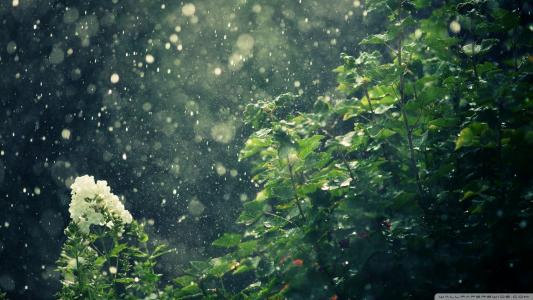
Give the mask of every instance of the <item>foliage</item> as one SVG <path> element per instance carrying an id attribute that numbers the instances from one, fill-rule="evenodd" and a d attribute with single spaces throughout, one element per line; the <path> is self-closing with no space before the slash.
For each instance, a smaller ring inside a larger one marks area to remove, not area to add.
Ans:
<path id="1" fill-rule="evenodd" d="M 370 18 L 388 13 L 388 22 L 382 32 L 370 35 L 361 42 L 356 56 L 342 54 L 343 64 L 334 71 L 338 74 L 338 90 L 346 95 L 345 99 L 320 98 L 305 113 L 306 101 L 291 95 L 283 95 L 271 101 L 261 101 L 248 107 L 246 120 L 254 130 L 241 153 L 241 159 L 252 161 L 255 184 L 261 188 L 255 199 L 245 203 L 237 222 L 245 227 L 242 233 L 226 234 L 212 244 L 228 249 L 228 254 L 204 263 L 194 263 L 193 270 L 199 286 L 209 285 L 212 297 L 258 298 L 371 298 L 378 299 L 431 297 L 437 291 L 482 291 L 525 290 L 531 278 L 531 229 L 531 172 L 527 167 L 532 134 L 530 110 L 531 104 L 531 32 L 526 26 L 520 4 L 501 1 L 451 1 L 430 7 L 431 1 L 369 1 L 367 9 Z"/>
<path id="2" fill-rule="evenodd" d="M 245 120 L 255 131 L 246 142 L 240 158 L 251 162 L 254 174 L 253 181 L 260 188 L 255 198 L 245 202 L 237 221 L 244 230 L 223 235 L 212 244 L 226 250 L 225 255 L 205 261 L 193 261 L 189 270 L 161 295 L 175 298 L 302 299 L 418 299 L 432 297 L 435 292 L 459 291 L 480 292 L 525 291 L 532 280 L 531 204 L 533 192 L 528 158 L 533 142 L 531 115 L 531 34 L 520 1 L 511 2 L 491 0 L 447 1 L 436 6 L 430 1 L 376 1 L 367 2 L 368 22 L 386 13 L 388 18 L 381 31 L 370 35 L 360 43 L 356 55 L 342 54 L 343 64 L 335 70 L 343 98 L 321 97 L 311 105 L 300 97 L 286 94 L 271 101 L 261 101 L 248 107 Z M 155 290 L 152 255 L 142 256 L 149 266 L 137 272 L 128 259 L 134 256 L 130 246 L 125 248 L 118 266 L 129 266 L 118 272 L 120 281 L 150 273 L 146 283 L 142 278 L 138 289 L 101 273 L 102 265 L 111 262 L 107 258 L 101 262 L 96 251 L 68 246 L 84 244 L 73 235 L 64 248 L 70 260 L 78 252 L 85 258 L 83 271 L 70 270 L 78 279 L 91 280 L 89 285 L 76 284 L 75 289 L 67 286 L 68 296 L 97 292 L 110 296 L 132 297 Z M 118 238 L 110 232 L 105 234 L 119 247 Z M 83 242 L 87 244 L 102 238 L 88 236 Z"/>
<path id="3" fill-rule="evenodd" d="M 143 226 L 135 221 L 130 224 L 121 224 L 117 219 L 114 226 L 110 229 L 105 227 L 97 228 L 93 226 L 93 230 L 88 233 L 82 232 L 76 222 L 72 222 L 65 231 L 67 237 L 58 264 L 58 270 L 62 276 L 62 289 L 58 296 L 62 299 L 135 299 L 155 297 L 159 297 L 159 288 L 160 274 L 155 273 L 154 268 L 156 264 L 156 259 L 170 251 L 163 244 L 150 251 L 147 246 L 148 236 L 144 231 Z"/>

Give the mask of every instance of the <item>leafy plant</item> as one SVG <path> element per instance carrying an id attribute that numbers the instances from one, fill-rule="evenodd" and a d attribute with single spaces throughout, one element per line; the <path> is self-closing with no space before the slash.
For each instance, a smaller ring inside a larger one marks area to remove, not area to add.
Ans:
<path id="1" fill-rule="evenodd" d="M 531 204 L 533 196 L 531 170 L 528 157 L 533 143 L 531 116 L 531 34 L 522 3 L 490 0 L 431 2 L 433 1 L 367 1 L 365 9 L 368 25 L 387 14 L 386 21 L 360 43 L 355 54 L 342 54 L 342 66 L 336 68 L 341 98 L 321 97 L 314 102 L 289 94 L 247 106 L 245 121 L 254 129 L 239 157 L 251 163 L 258 192 L 255 198 L 245 202 L 237 222 L 243 230 L 224 234 L 212 245 L 227 250 L 225 255 L 204 261 L 194 261 L 184 275 L 174 280 L 176 287 L 168 287 L 157 295 L 162 298 L 316 299 L 418 299 L 432 297 L 435 292 L 525 291 L 532 279 Z M 108 296 L 133 297 L 155 293 L 157 277 L 152 270 L 155 254 L 147 254 L 128 244 L 122 248 L 118 232 L 111 230 L 81 238 L 71 224 L 62 265 L 65 273 L 77 277 L 76 286 L 65 285 L 64 298 L 95 293 Z M 99 240 L 109 240 L 115 249 L 100 254 L 101 248 L 77 246 L 90 245 Z M 100 271 L 116 260 L 121 267 L 117 279 Z M 133 222 L 129 230 L 132 241 L 143 242 L 142 228 Z M 75 255 L 84 257 L 83 268 L 67 268 Z M 136 253 L 143 253 L 141 267 L 130 262 Z M 145 278 L 134 284 L 135 276 Z"/>
<path id="2" fill-rule="evenodd" d="M 82 233 L 76 223 L 71 223 L 65 231 L 67 237 L 58 264 L 58 269 L 62 275 L 62 283 L 63 287 L 59 294 L 60 299 L 111 299 L 115 298 L 128 299 L 136 299 L 149 297 L 150 295 L 159 296 L 158 284 L 161 276 L 155 272 L 156 259 L 169 251 L 163 246 L 159 246 L 150 252 L 147 247 L 148 237 L 142 226 L 134 220 L 131 224 L 123 225 L 119 223 L 110 229 L 102 230 L 94 230 L 88 234 Z"/>
<path id="3" fill-rule="evenodd" d="M 62 277 L 62 288 L 58 295 L 62 299 L 137 299 L 141 298 L 152 299 L 164 297 L 165 293 L 159 291 L 159 285 L 160 275 L 155 273 L 154 268 L 158 257 L 169 252 L 163 244 L 152 250 L 148 249 L 147 244 L 149 237 L 144 231 L 143 226 L 132 219 L 131 215 L 124 207 L 117 196 L 111 193 L 106 181 L 96 181 L 90 176 L 82 176 L 77 178 L 71 186 L 72 192 L 72 198 L 69 209 L 72 220 L 65 231 L 66 237 L 58 264 L 58 270 Z"/>
<path id="4" fill-rule="evenodd" d="M 195 268 L 200 282 L 212 280 L 212 296 L 244 298 L 374 298 L 378 299 L 431 297 L 437 291 L 524 289 L 531 278 L 531 261 L 526 254 L 533 248 L 530 241 L 531 203 L 531 172 L 526 168 L 531 142 L 530 98 L 531 62 L 528 55 L 530 32 L 524 25 L 519 2 L 512 4 L 501 1 L 449 1 L 433 7 L 430 1 L 369 1 L 365 7 L 369 19 L 389 15 L 382 31 L 370 35 L 361 42 L 356 56 L 342 54 L 343 65 L 337 68 L 339 91 L 346 95 L 345 99 L 320 98 L 313 104 L 292 95 L 283 95 L 271 101 L 261 101 L 248 107 L 246 120 L 254 130 L 241 153 L 241 159 L 252 161 L 255 183 L 260 189 L 255 199 L 245 203 L 237 222 L 244 226 L 244 232 L 227 234 L 214 242 L 214 246 L 227 248 L 229 254 Z M 248 280 L 249 285 L 243 286 L 241 278 Z"/>

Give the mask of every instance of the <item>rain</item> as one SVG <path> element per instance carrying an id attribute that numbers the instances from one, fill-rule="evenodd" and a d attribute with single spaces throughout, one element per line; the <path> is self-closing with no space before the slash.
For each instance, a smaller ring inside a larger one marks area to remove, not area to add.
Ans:
<path id="1" fill-rule="evenodd" d="M 313 0 L 59 1 L 5 0 L 0 3 L 0 299 L 333 299 L 386 299 L 394 294 L 400 299 L 421 299 L 448 292 L 531 292 L 532 177 L 528 156 L 532 146 L 531 101 L 532 47 L 531 2 L 494 0 L 466 1 Z"/>

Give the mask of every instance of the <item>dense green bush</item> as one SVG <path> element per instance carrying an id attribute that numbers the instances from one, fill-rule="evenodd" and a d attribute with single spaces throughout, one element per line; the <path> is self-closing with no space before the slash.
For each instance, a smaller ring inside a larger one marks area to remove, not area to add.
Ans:
<path id="1" fill-rule="evenodd" d="M 109 295 L 130 298 L 143 293 L 161 298 L 196 297 L 200 298 L 275 299 L 415 299 L 430 298 L 436 292 L 524 292 L 533 280 L 533 242 L 531 237 L 533 185 L 528 157 L 533 141 L 531 114 L 531 25 L 526 17 L 528 5 L 521 1 L 472 0 L 468 1 L 376 1 L 366 2 L 367 15 L 387 15 L 382 31 L 370 35 L 360 43 L 354 55 L 342 54 L 343 64 L 335 70 L 343 98 L 322 97 L 315 101 L 287 94 L 247 106 L 246 122 L 254 129 L 240 155 L 253 164 L 254 184 L 260 189 L 255 199 L 245 202 L 237 222 L 242 225 L 242 231 L 224 234 L 212 244 L 227 249 L 227 254 L 207 261 L 195 261 L 183 276 L 174 280 L 174 285 L 156 293 L 158 276 L 151 271 L 157 254 L 143 254 L 141 263 L 119 263 L 130 268 L 147 263 L 148 282 L 99 276 L 99 270 L 111 262 L 109 254 L 95 255 L 89 273 L 71 273 L 80 282 L 83 278 L 92 277 L 88 290 L 118 284 Z M 124 260 L 135 261 L 135 243 L 129 245 L 105 231 L 116 247 L 124 247 Z M 63 298 L 76 298 L 81 292 L 65 286 L 62 293 Z M 67 252 L 80 243 L 74 233 L 64 247 Z M 91 235 L 90 241 L 105 238 Z M 75 224 L 66 231 L 71 234 Z"/>

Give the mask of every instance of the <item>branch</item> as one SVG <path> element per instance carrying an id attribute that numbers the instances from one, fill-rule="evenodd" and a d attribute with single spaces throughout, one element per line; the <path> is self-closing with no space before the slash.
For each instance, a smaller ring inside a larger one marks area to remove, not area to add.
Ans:
<path id="1" fill-rule="evenodd" d="M 300 203 L 300 199 L 299 199 L 295 182 L 293 173 L 292 166 L 289 160 L 288 156 L 287 155 L 287 160 L 288 168 L 290 175 L 291 182 L 293 190 L 294 190 L 296 203 L 297 206 L 300 214 L 303 219 L 306 220 L 306 218 Z"/>
<path id="2" fill-rule="evenodd" d="M 420 199 L 419 204 L 425 212 L 428 208 L 425 202 L 424 191 L 422 186 L 416 161 L 415 153 L 413 143 L 412 133 L 412 129 L 409 125 L 407 115 L 405 111 L 406 98 L 405 93 L 405 81 L 403 68 L 402 63 L 402 39 L 401 35 L 399 40 L 398 55 L 397 57 L 398 61 L 398 65 L 400 69 L 400 80 L 398 90 L 399 88 L 400 100 L 400 108 L 405 129 L 407 133 L 407 137 L 409 150 L 409 158 L 411 166 L 412 171 L 414 174 L 419 195 Z M 400 13 L 401 16 L 401 10 Z"/>

